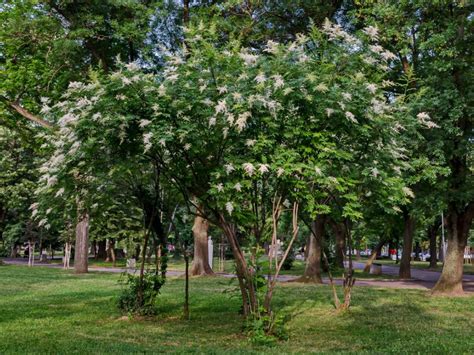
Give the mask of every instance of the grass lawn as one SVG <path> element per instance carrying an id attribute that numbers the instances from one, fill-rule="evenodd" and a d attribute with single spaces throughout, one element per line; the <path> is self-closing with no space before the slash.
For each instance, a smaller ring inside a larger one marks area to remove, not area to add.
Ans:
<path id="1" fill-rule="evenodd" d="M 192 352 L 227 353 L 324 352 L 408 353 L 471 353 L 474 346 L 474 297 L 454 298 L 434 298 L 419 290 L 403 290 L 356 287 L 353 294 L 353 306 L 349 312 L 336 315 L 331 305 L 330 289 L 326 286 L 282 284 L 277 288 L 274 305 L 278 311 L 292 316 L 287 326 L 290 339 L 271 347 L 252 345 L 241 332 L 242 319 L 238 314 L 240 302 L 232 290 L 235 285 L 222 278 L 199 278 L 191 280 L 191 321 L 181 320 L 183 293 L 183 279 L 170 279 L 159 298 L 158 315 L 155 319 L 136 320 L 123 317 L 116 308 L 115 303 L 120 287 L 117 283 L 119 274 L 93 273 L 78 276 L 63 270 L 37 267 L 2 266 L 0 270 L 0 353 L 50 352 L 108 353 L 127 352 Z"/>

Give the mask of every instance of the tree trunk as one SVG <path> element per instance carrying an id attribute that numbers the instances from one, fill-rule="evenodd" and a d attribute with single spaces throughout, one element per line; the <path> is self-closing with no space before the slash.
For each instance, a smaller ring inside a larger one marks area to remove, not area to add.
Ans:
<path id="1" fill-rule="evenodd" d="M 433 289 L 433 294 L 449 294 L 454 295 L 463 293 L 462 279 L 463 277 L 463 268 L 464 250 L 466 246 L 470 228 L 474 214 L 474 201 L 461 213 L 457 213 L 455 207 L 451 206 L 447 219 L 447 238 L 448 244 L 442 272 L 440 277 L 437 283 Z"/>
<path id="2" fill-rule="evenodd" d="M 96 255 L 97 259 L 104 260 L 106 260 L 107 256 L 107 241 L 105 240 L 101 240 L 97 242 L 98 248 L 97 253 Z"/>
<path id="3" fill-rule="evenodd" d="M 15 243 L 15 245 L 13 245 L 11 250 L 10 257 L 12 258 L 16 258 L 18 255 L 18 247 Z"/>
<path id="4" fill-rule="evenodd" d="M 194 276 L 201 275 L 215 275 L 209 264 L 208 241 L 208 228 L 209 226 L 207 220 L 206 220 L 200 216 L 196 216 L 194 220 L 194 224 L 192 229 L 193 233 L 194 243 L 194 256 L 190 272 L 190 275 Z"/>
<path id="5" fill-rule="evenodd" d="M 344 223 L 340 223 L 334 222 L 332 224 L 333 230 L 335 237 L 335 262 L 336 266 L 343 269 L 344 268 L 345 246 L 346 243 L 345 238 L 346 238 L 345 227 Z"/>
<path id="6" fill-rule="evenodd" d="M 113 239 L 108 239 L 106 243 L 107 247 L 106 252 L 107 252 L 107 256 L 106 261 L 108 262 L 112 262 L 114 267 L 116 264 L 115 247 L 115 240 Z"/>
<path id="7" fill-rule="evenodd" d="M 413 236 L 415 224 L 414 218 L 406 211 L 404 214 L 404 229 L 402 259 L 401 257 L 399 272 L 399 278 L 404 279 L 411 279 L 411 270 L 410 266 L 411 260 L 411 256 L 413 248 Z"/>
<path id="8" fill-rule="evenodd" d="M 309 238 L 309 243 L 307 247 L 308 251 L 308 257 L 307 257 L 305 270 L 303 276 L 294 281 L 301 282 L 310 282 L 319 284 L 323 284 L 321 272 L 322 248 L 323 236 L 324 234 L 326 218 L 324 215 L 319 216 L 312 222 L 311 227 L 312 231 Z"/>
<path id="9" fill-rule="evenodd" d="M 381 239 L 378 243 L 375 248 L 372 252 L 365 265 L 363 271 L 365 273 L 369 273 L 372 265 L 374 261 L 375 261 L 377 256 L 380 252 L 385 243 L 385 240 Z"/>
<path id="10" fill-rule="evenodd" d="M 76 237 L 75 246 L 74 263 L 74 267 L 75 273 L 88 273 L 88 237 L 89 221 L 89 217 L 88 213 L 83 213 L 80 217 L 78 222 L 76 226 Z"/>
<path id="11" fill-rule="evenodd" d="M 436 268 L 437 264 L 437 231 L 439 227 L 439 223 L 437 223 L 430 227 L 429 226 L 427 233 L 429 238 L 430 246 L 429 244 L 430 256 L 430 261 L 429 268 L 433 269 Z"/>
<path id="12" fill-rule="evenodd" d="M 221 229 L 222 228 L 232 250 L 235 262 L 237 276 L 242 297 L 242 311 L 244 316 L 248 316 L 256 312 L 258 307 L 257 296 L 253 277 L 254 271 L 249 268 L 244 255 L 238 241 L 235 225 L 228 223 L 225 219 L 223 215 L 218 215 Z"/>

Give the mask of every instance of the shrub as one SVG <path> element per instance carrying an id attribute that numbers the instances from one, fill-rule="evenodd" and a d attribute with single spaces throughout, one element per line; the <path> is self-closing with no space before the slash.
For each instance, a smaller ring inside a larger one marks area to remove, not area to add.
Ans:
<path id="1" fill-rule="evenodd" d="M 140 315 L 152 315 L 156 314 L 155 302 L 165 281 L 160 275 L 153 272 L 146 272 L 142 281 L 139 276 L 132 274 L 125 274 L 125 279 L 121 279 L 119 282 L 124 286 L 118 300 L 118 306 L 120 310 L 127 314 Z"/>

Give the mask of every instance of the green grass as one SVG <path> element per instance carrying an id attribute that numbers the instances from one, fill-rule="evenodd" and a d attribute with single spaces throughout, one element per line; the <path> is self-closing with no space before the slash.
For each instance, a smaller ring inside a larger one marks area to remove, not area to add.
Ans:
<path id="1" fill-rule="evenodd" d="M 420 290 L 402 290 L 355 287 L 353 294 L 353 305 L 348 313 L 336 314 L 331 305 L 330 291 L 327 286 L 280 284 L 276 290 L 274 306 L 278 312 L 291 315 L 288 325 L 289 340 L 279 343 L 272 348 L 252 345 L 241 332 L 242 320 L 238 313 L 240 301 L 231 290 L 235 285 L 222 278 L 199 278 L 191 280 L 191 321 L 182 320 L 183 279 L 170 279 L 159 298 L 158 316 L 152 319 L 130 319 L 121 315 L 114 304 L 121 289 L 117 282 L 119 275 L 107 273 L 93 273 L 78 276 L 63 270 L 38 267 L 1 266 L 0 271 L 0 353 L 24 353 L 28 352 L 49 353 L 98 353 L 148 352 L 233 353 L 344 352 L 373 353 L 471 353 L 474 346 L 474 331 L 472 317 L 474 313 L 474 297 L 454 298 L 435 298 Z"/>

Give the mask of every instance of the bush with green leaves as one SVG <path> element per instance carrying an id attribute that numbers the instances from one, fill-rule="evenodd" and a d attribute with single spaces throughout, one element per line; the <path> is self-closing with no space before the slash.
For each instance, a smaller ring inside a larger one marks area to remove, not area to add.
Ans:
<path id="1" fill-rule="evenodd" d="M 118 306 L 120 310 L 127 314 L 134 315 L 150 316 L 156 314 L 156 309 L 155 304 L 157 296 L 160 294 L 160 290 L 166 281 L 161 275 L 154 272 L 147 272 L 143 275 L 143 279 L 136 275 L 126 273 L 120 281 L 123 287 L 118 300 Z"/>

